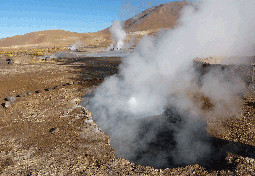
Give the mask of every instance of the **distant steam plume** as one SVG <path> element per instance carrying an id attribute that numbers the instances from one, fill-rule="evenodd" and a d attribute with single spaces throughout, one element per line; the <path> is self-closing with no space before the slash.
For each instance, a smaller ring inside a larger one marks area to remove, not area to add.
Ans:
<path id="1" fill-rule="evenodd" d="M 81 41 L 77 41 L 70 47 L 68 48 L 72 51 L 77 51 L 82 44 L 82 42 Z"/>
<path id="2" fill-rule="evenodd" d="M 123 157 L 140 164 L 147 164 L 157 167 L 169 167 L 176 164 L 190 164 L 205 160 L 205 156 L 212 155 L 213 150 L 206 134 L 206 117 L 223 117 L 227 114 L 237 114 L 240 110 L 240 102 L 236 95 L 243 91 L 244 85 L 241 79 L 229 76 L 229 70 L 213 69 L 202 75 L 193 67 L 193 59 L 197 57 L 204 57 L 217 56 L 221 57 L 230 56 L 251 56 L 255 54 L 255 0 L 242 1 L 238 0 L 204 0 L 195 5 L 188 5 L 183 11 L 177 26 L 173 29 L 160 34 L 156 37 L 146 37 L 142 39 L 131 56 L 124 59 L 120 69 L 120 74 L 107 78 L 103 84 L 96 89 L 93 96 L 85 99 L 84 104 L 93 114 L 100 128 L 111 136 L 111 143 L 119 157 Z M 121 37 L 115 37 L 119 42 L 117 46 L 121 47 L 124 36 L 124 32 L 120 30 Z M 113 26 L 121 27 L 120 23 L 116 22 Z"/>
<path id="3" fill-rule="evenodd" d="M 124 29 L 123 28 L 123 24 L 122 22 L 117 20 L 118 21 L 113 22 L 112 26 L 110 27 L 110 31 L 112 35 L 113 46 L 112 44 L 111 48 L 116 49 L 118 50 L 123 49 L 125 43 L 124 41 L 126 37 L 126 33 Z"/>

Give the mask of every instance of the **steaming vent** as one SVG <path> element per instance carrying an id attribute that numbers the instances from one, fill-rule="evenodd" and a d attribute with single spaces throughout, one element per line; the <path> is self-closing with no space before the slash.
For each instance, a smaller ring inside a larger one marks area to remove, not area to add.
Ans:
<path id="1" fill-rule="evenodd" d="M 170 97 L 176 104 L 169 103 L 164 108 L 162 113 L 158 115 L 151 113 L 147 113 L 147 117 L 139 114 L 140 109 L 144 109 L 144 107 L 139 107 L 140 100 L 134 96 L 130 97 L 127 102 L 128 106 L 125 106 L 133 113 L 118 112 L 113 118 L 107 119 L 111 113 L 108 107 L 100 106 L 95 108 L 95 97 L 97 97 L 98 91 L 84 97 L 84 105 L 91 110 L 98 125 L 111 136 L 111 144 L 119 157 L 125 158 L 136 164 L 158 168 L 175 168 L 194 164 L 198 164 L 209 169 L 221 169 L 227 167 L 224 163 L 229 152 L 238 152 L 242 146 L 239 144 L 233 143 L 212 137 L 207 133 L 207 126 L 206 119 L 211 115 L 227 115 L 239 113 L 241 107 L 239 103 L 241 98 L 238 94 L 242 92 L 242 88 L 233 92 L 229 101 L 237 101 L 236 104 L 225 102 L 222 104 L 210 97 L 199 91 L 187 90 L 184 93 L 176 89 Z M 222 74 L 224 80 L 233 81 L 236 75 L 232 73 L 238 71 L 238 74 L 247 74 L 245 73 L 240 73 L 240 70 L 251 69 L 251 65 L 247 62 L 242 65 L 238 62 L 238 65 L 232 64 L 229 67 L 224 64 L 209 64 L 207 59 L 199 60 L 195 59 L 193 65 L 189 70 L 196 70 L 197 85 L 203 84 L 201 80 L 206 79 L 213 79 L 207 76 L 212 72 Z M 191 98 L 193 104 L 191 109 L 184 107 L 180 109 L 179 102 L 175 101 L 181 98 L 184 102 Z M 247 85 L 250 84 L 250 78 L 246 80 Z M 224 106 L 224 110 L 220 106 Z M 232 111 L 234 109 L 239 112 Z"/>
<path id="2" fill-rule="evenodd" d="M 86 46 L 84 45 L 83 45 L 81 41 L 76 41 L 73 45 L 68 47 L 69 50 L 78 52 L 80 48 Z"/>
<path id="3" fill-rule="evenodd" d="M 173 29 L 164 31 L 155 37 L 147 36 L 140 41 L 133 53 L 123 60 L 120 66 L 119 75 L 114 75 L 106 79 L 94 92 L 90 97 L 85 97 L 83 105 L 91 111 L 99 127 L 111 137 L 111 143 L 118 157 L 127 159 L 137 164 L 148 165 L 158 168 L 185 166 L 191 164 L 199 164 L 206 167 L 217 169 L 227 166 L 224 163 L 227 153 L 236 153 L 247 149 L 245 145 L 211 137 L 207 131 L 208 120 L 215 119 L 219 120 L 239 116 L 242 111 L 242 96 L 247 87 L 252 80 L 252 65 L 254 57 L 240 57 L 242 56 L 255 56 L 255 22 L 255 0 L 242 1 L 234 0 L 205 0 L 189 5 L 183 9 L 178 25 Z"/>
<path id="4" fill-rule="evenodd" d="M 118 21 L 113 22 L 112 26 L 110 28 L 111 35 L 112 41 L 113 43 L 109 46 L 107 50 L 113 51 L 116 50 L 121 50 L 126 48 L 125 41 L 127 35 L 123 27 L 123 22 L 116 20 Z"/>

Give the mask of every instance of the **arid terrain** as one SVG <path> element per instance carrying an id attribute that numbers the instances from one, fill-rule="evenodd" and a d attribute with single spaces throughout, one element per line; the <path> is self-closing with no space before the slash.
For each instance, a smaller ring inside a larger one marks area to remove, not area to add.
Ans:
<path id="1" fill-rule="evenodd" d="M 36 32 L 23 35 L 0 39 L 0 81 L 1 85 L 0 94 L 0 175 L 25 175 L 29 176 L 40 175 L 174 175 L 255 175 L 255 89 L 252 80 L 252 65 L 223 65 L 229 60 L 210 58 L 205 62 L 200 58 L 194 59 L 194 65 L 201 75 L 205 73 L 211 68 L 218 68 L 227 71 L 229 77 L 240 77 L 246 84 L 245 91 L 235 97 L 240 101 L 241 112 L 234 116 L 230 116 L 227 112 L 224 116 L 213 116 L 206 121 L 206 133 L 216 156 L 206 156 L 205 160 L 189 165 L 179 165 L 174 163 L 170 167 L 156 168 L 131 162 L 124 158 L 118 158 L 112 146 L 110 136 L 99 128 L 91 112 L 80 104 L 87 96 L 109 76 L 119 73 L 118 67 L 123 60 L 118 56 L 99 57 L 112 42 L 109 28 L 93 33 L 78 33 L 60 30 L 52 30 Z M 186 5 L 186 1 L 178 1 L 152 7 L 125 21 L 123 27 L 127 34 L 126 40 L 135 39 L 134 46 L 144 35 L 157 35 L 157 32 L 163 29 L 173 28 L 176 24 L 182 8 Z M 211 108 L 211 102 L 205 97 L 190 93 L 191 97 L 200 104 L 205 111 Z M 76 51 L 71 51 L 67 48 L 78 42 L 80 48 Z M 132 52 L 131 47 L 124 52 Z"/>
<path id="2" fill-rule="evenodd" d="M 118 66 L 121 61 L 119 58 L 82 58 L 78 59 L 52 59 L 51 61 L 37 62 L 22 64 L 9 64 L 1 66 L 1 75 L 0 79 L 1 85 L 0 95 L 2 102 L 2 106 L 0 112 L 0 174 L 5 175 L 254 175 L 255 173 L 255 140 L 254 136 L 255 130 L 254 108 L 255 96 L 253 91 L 247 91 L 243 98 L 243 112 L 236 117 L 231 117 L 223 119 L 219 118 L 208 121 L 208 127 L 207 131 L 214 141 L 214 145 L 219 148 L 224 148 L 221 159 L 217 161 L 213 161 L 211 165 L 202 166 L 203 164 L 190 165 L 174 168 L 160 169 L 156 169 L 149 166 L 140 166 L 121 158 L 116 158 L 115 153 L 110 143 L 110 137 L 98 128 L 91 113 L 79 104 L 82 100 L 83 96 L 89 93 L 108 76 L 118 72 Z M 240 72 L 245 72 L 250 69 L 239 69 Z M 248 78 L 251 72 L 247 72 Z"/>

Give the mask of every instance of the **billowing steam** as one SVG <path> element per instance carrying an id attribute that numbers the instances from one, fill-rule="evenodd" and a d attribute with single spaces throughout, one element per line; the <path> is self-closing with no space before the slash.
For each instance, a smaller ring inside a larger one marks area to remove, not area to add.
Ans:
<path id="1" fill-rule="evenodd" d="M 78 49 L 77 45 L 74 44 L 70 47 L 68 48 L 72 51 L 77 51 Z"/>
<path id="2" fill-rule="evenodd" d="M 124 29 L 123 28 L 123 24 L 122 22 L 117 20 L 118 21 L 113 22 L 112 27 L 111 25 L 110 30 L 112 37 L 113 44 L 109 47 L 111 47 L 111 49 L 118 50 L 123 49 L 125 43 L 124 41 L 126 37 L 126 33 Z"/>
<path id="3" fill-rule="evenodd" d="M 79 47 L 83 44 L 82 43 L 81 41 L 76 41 L 73 45 L 68 48 L 72 51 L 78 51 Z"/>
<path id="4" fill-rule="evenodd" d="M 148 164 L 158 167 L 168 167 L 175 164 L 191 164 L 203 160 L 205 156 L 212 154 L 212 149 L 206 133 L 206 118 L 213 117 L 223 117 L 227 114 L 236 114 L 240 108 L 237 94 L 243 90 L 244 86 L 241 80 L 228 75 L 228 70 L 214 69 L 202 75 L 193 66 L 193 59 L 197 57 L 223 56 L 246 56 L 255 54 L 255 0 L 203 0 L 199 4 L 187 6 L 184 10 L 177 26 L 173 29 L 165 32 L 156 37 L 146 37 L 142 39 L 131 56 L 124 59 L 120 69 L 120 74 L 107 78 L 103 84 L 96 89 L 93 96 L 85 99 L 84 104 L 93 114 L 100 128 L 111 136 L 111 143 L 118 155 L 141 164 Z M 117 47 L 121 48 L 125 35 L 124 31 L 116 30 L 120 32 L 114 37 L 118 42 Z M 121 26 L 117 21 L 110 30 L 114 31 Z"/>

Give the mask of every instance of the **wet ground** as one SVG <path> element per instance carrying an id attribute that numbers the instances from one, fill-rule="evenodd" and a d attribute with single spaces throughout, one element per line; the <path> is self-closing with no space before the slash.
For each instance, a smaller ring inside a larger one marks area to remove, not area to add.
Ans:
<path id="1" fill-rule="evenodd" d="M 62 59 L 57 62 L 1 66 L 0 71 L 0 81 L 1 85 L 0 94 L 1 103 L 0 114 L 0 174 L 5 175 L 228 175 L 255 175 L 254 149 L 255 143 L 255 94 L 251 91 L 246 93 L 243 102 L 243 112 L 239 116 L 232 118 L 227 118 L 208 121 L 208 131 L 217 147 L 230 146 L 224 150 L 224 155 L 210 167 L 206 166 L 202 163 L 174 168 L 162 169 L 154 169 L 153 167 L 136 165 L 124 159 L 116 158 L 115 153 L 110 144 L 110 137 L 98 128 L 90 112 L 80 105 L 82 96 L 89 93 L 107 77 L 118 72 L 119 58 L 81 58 L 77 59 Z M 246 72 L 244 68 L 242 71 Z"/>

